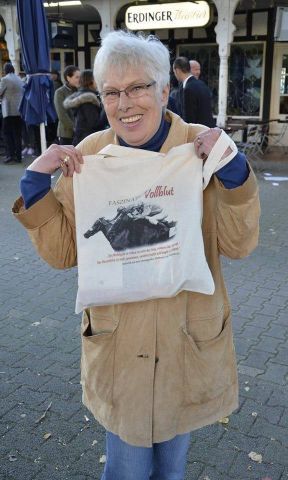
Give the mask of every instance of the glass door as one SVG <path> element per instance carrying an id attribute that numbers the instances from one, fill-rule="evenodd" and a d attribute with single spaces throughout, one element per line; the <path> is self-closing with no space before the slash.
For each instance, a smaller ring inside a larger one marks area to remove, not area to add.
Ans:
<path id="1" fill-rule="evenodd" d="M 279 119 L 280 123 L 272 122 L 271 125 L 270 132 L 278 134 L 284 133 L 282 140 L 281 139 L 282 144 L 288 145 L 288 43 L 276 43 L 275 48 L 274 56 L 271 103 L 271 108 L 270 119 Z"/>
<path id="2" fill-rule="evenodd" d="M 57 70 L 61 75 L 62 81 L 64 81 L 63 74 L 64 69 L 69 65 L 75 65 L 75 54 L 74 50 L 70 49 L 51 49 L 50 51 L 51 65 L 51 70 Z"/>
<path id="3" fill-rule="evenodd" d="M 287 115 L 288 117 L 288 49 L 287 52 L 282 55 L 282 61 L 280 77 L 280 97 L 279 114 L 282 115 Z"/>

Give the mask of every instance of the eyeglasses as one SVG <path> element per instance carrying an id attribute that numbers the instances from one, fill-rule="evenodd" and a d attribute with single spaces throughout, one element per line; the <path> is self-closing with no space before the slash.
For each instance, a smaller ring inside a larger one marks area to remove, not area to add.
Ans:
<path id="1" fill-rule="evenodd" d="M 119 101 L 121 92 L 124 92 L 127 97 L 132 98 L 138 98 L 144 95 L 148 88 L 156 84 L 156 81 L 153 81 L 147 84 L 143 83 L 130 85 L 124 89 L 120 90 L 114 89 L 105 90 L 99 93 L 100 98 L 104 104 L 110 104 L 115 103 Z"/>

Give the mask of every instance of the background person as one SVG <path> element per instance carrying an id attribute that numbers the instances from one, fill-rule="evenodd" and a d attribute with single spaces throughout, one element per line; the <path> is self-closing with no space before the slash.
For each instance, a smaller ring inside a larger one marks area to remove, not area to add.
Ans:
<path id="1" fill-rule="evenodd" d="M 58 118 L 53 122 L 47 124 L 46 129 L 46 136 L 47 144 L 48 146 L 52 144 L 53 143 L 58 143 L 57 134 L 58 122 Z M 56 70 L 51 70 L 50 75 L 51 73 L 51 78 L 53 82 L 54 91 L 54 95 L 55 95 L 55 91 L 59 88 L 63 86 L 60 73 Z"/>
<path id="2" fill-rule="evenodd" d="M 190 123 L 199 123 L 211 127 L 215 127 L 215 121 L 212 114 L 211 93 L 207 85 L 200 80 L 198 80 L 191 74 L 189 60 L 185 57 L 177 57 L 173 64 L 173 71 L 178 81 L 182 83 L 179 87 L 179 94 L 180 114 L 185 122 Z"/>
<path id="3" fill-rule="evenodd" d="M 107 457 L 102 480 L 183 480 L 187 453 L 191 431 L 229 415 L 238 405 L 237 373 L 231 326 L 231 309 L 220 267 L 220 253 L 232 258 L 240 258 L 250 253 L 257 244 L 259 211 L 258 190 L 255 177 L 246 162 L 245 156 L 239 152 L 228 164 L 216 173 L 203 193 L 203 233 L 206 257 L 215 282 L 215 294 L 207 295 L 184 291 L 172 298 L 88 308 L 83 312 L 82 329 L 82 382 L 84 403 L 107 430 L 106 441 Z M 70 268 L 77 264 L 76 236 L 72 177 L 74 172 L 80 174 L 83 155 L 95 154 L 109 144 L 114 144 L 166 153 L 173 147 L 194 141 L 197 156 L 203 157 L 208 155 L 221 133 L 220 129 L 209 129 L 200 125 L 188 125 L 178 116 L 166 110 L 169 93 L 169 78 L 170 62 L 168 49 L 158 40 L 120 31 L 107 33 L 97 54 L 94 68 L 95 78 L 111 128 L 91 135 L 76 147 L 53 145 L 31 164 L 21 182 L 22 197 L 15 202 L 13 209 L 15 215 L 27 230 L 40 255 L 54 268 Z M 54 190 L 50 188 L 51 176 L 61 166 L 63 173 Z"/>
<path id="4" fill-rule="evenodd" d="M 65 84 L 61 87 L 56 90 L 54 96 L 54 103 L 58 118 L 57 134 L 59 138 L 59 143 L 63 145 L 67 145 L 72 144 L 73 136 L 73 114 L 71 110 L 66 110 L 63 105 L 66 98 L 76 92 L 79 86 L 80 80 L 80 71 L 78 67 L 74 66 L 67 66 L 64 71 L 63 75 L 65 80 Z"/>
<path id="5" fill-rule="evenodd" d="M 195 60 L 191 60 L 189 61 L 191 74 L 198 80 L 201 74 L 201 68 L 200 63 Z"/>
<path id="6" fill-rule="evenodd" d="M 23 81 L 15 73 L 14 66 L 10 63 L 6 63 L 4 66 L 4 75 L 1 80 L 0 87 L 0 97 L 2 101 L 3 131 L 3 135 L 5 143 L 7 157 L 4 161 L 5 164 L 21 163 L 22 137 L 22 121 L 19 110 L 19 106 L 24 92 L 23 85 Z"/>
<path id="7" fill-rule="evenodd" d="M 64 108 L 68 110 L 72 109 L 74 117 L 74 126 L 73 145 L 76 145 L 86 137 L 91 134 L 104 128 L 103 123 L 101 120 L 101 110 L 102 110 L 97 94 L 96 84 L 94 78 L 92 70 L 85 70 L 81 72 L 80 79 L 80 89 L 65 99 L 64 104 Z"/>
<path id="8" fill-rule="evenodd" d="M 62 82 L 60 73 L 56 70 L 51 70 L 50 74 L 52 79 L 54 88 L 54 93 L 58 88 L 62 87 L 63 83 Z"/>

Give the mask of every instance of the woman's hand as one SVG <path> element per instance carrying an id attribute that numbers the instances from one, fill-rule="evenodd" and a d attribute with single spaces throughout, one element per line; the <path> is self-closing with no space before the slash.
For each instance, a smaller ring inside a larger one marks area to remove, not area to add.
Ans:
<path id="1" fill-rule="evenodd" d="M 34 160 L 28 168 L 28 170 L 34 171 L 42 173 L 52 174 L 61 167 L 64 176 L 68 176 L 72 177 L 74 172 L 80 173 L 81 169 L 81 164 L 83 164 L 83 159 L 82 155 L 74 146 L 68 145 L 63 145 L 52 144 L 44 153 Z"/>
<path id="2" fill-rule="evenodd" d="M 195 150 L 198 157 L 202 158 L 204 162 L 205 162 L 211 151 L 213 147 L 217 141 L 220 135 L 222 130 L 217 127 L 204 131 L 198 134 L 194 141 Z M 228 147 L 221 159 L 221 160 L 231 153 L 230 147 Z"/>

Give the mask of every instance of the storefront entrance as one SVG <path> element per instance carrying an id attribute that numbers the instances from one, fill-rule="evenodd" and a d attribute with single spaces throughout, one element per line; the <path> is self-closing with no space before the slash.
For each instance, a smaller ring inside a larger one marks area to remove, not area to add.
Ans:
<path id="1" fill-rule="evenodd" d="M 51 60 L 51 70 L 56 70 L 61 73 L 62 82 L 63 80 L 64 82 L 63 76 L 63 72 L 66 66 L 71 65 L 75 65 L 75 53 L 73 49 L 52 49 L 50 50 Z"/>
<path id="2" fill-rule="evenodd" d="M 273 122 L 271 125 L 271 133 L 278 133 L 285 132 L 280 142 L 288 146 L 288 43 L 279 43 L 281 42 L 275 44 L 274 57 L 274 61 L 272 85 L 271 108 L 270 119 L 274 118 L 287 123 L 279 123 Z"/>

